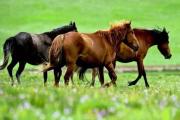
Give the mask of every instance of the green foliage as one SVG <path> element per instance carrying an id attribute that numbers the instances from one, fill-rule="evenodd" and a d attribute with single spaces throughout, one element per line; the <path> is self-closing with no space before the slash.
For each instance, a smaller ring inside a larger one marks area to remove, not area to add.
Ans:
<path id="1" fill-rule="evenodd" d="M 152 72 L 148 73 L 149 82 L 151 87 L 148 89 L 145 88 L 143 79 L 141 79 L 137 85 L 132 87 L 127 87 L 127 81 L 135 79 L 137 73 L 124 73 L 118 75 L 117 86 L 116 88 L 112 87 L 108 88 L 101 88 L 98 80 L 97 79 L 95 87 L 89 87 L 90 78 L 91 74 L 88 73 L 86 76 L 86 80 L 82 82 L 77 79 L 75 74 L 75 85 L 71 85 L 67 87 L 63 85 L 63 79 L 60 84 L 61 84 L 59 88 L 53 88 L 53 79 L 51 71 L 47 87 L 43 87 L 43 84 L 41 74 L 28 74 L 33 71 L 25 71 L 22 77 L 22 84 L 11 87 L 8 81 L 7 75 L 4 71 L 0 73 L 1 78 L 0 85 L 0 119 L 16 119 L 20 120 L 27 119 L 34 119 L 47 120 L 51 119 L 55 120 L 62 119 L 85 119 L 89 120 L 100 119 L 121 119 L 130 120 L 134 119 L 141 120 L 147 119 L 148 120 L 179 120 L 180 116 L 180 103 L 179 74 L 176 72 L 167 73 L 169 72 L 158 72 L 154 73 Z M 106 76 L 106 82 L 110 79 Z"/>

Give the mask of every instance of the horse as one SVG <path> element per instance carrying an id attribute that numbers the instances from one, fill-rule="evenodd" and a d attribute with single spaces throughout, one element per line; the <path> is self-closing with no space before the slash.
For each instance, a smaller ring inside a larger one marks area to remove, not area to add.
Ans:
<path id="1" fill-rule="evenodd" d="M 138 74 L 137 78 L 135 80 L 127 82 L 129 83 L 129 86 L 136 85 L 136 84 L 143 75 L 145 85 L 148 89 L 149 86 L 146 75 L 146 72 L 144 68 L 144 64 L 143 61 L 146 56 L 149 49 L 150 48 L 153 46 L 157 45 L 157 47 L 160 52 L 164 57 L 166 59 L 170 59 L 172 55 L 170 51 L 169 42 L 169 38 L 168 33 L 164 27 L 163 30 L 152 29 L 152 30 L 145 29 L 141 29 L 135 28 L 134 30 L 133 28 L 136 37 L 138 40 L 139 44 L 139 48 L 137 52 L 135 52 L 125 44 L 124 43 L 120 44 L 119 48 L 119 52 L 117 52 L 116 57 L 116 61 L 126 63 L 130 62 L 135 61 L 137 62 Z M 97 69 L 93 69 L 92 74 L 92 80 L 91 85 L 94 86 L 95 82 L 95 78 L 97 74 Z M 80 71 L 82 71 L 81 69 Z"/>
<path id="2" fill-rule="evenodd" d="M 11 78 L 11 85 L 15 84 L 14 83 L 12 71 L 16 64 L 19 63 L 19 67 L 16 73 L 16 77 L 19 85 L 20 83 L 20 76 L 23 71 L 25 67 L 26 63 L 28 63 L 32 65 L 37 65 L 45 63 L 45 61 L 48 61 L 48 55 L 50 46 L 53 40 L 57 35 L 66 33 L 70 31 L 77 31 L 76 25 L 75 22 L 70 22 L 69 25 L 65 25 L 61 27 L 51 30 L 53 31 L 46 32 L 39 34 L 34 34 L 26 32 L 21 32 L 11 37 L 6 40 L 3 46 L 4 58 L 3 63 L 0 67 L 0 70 L 4 69 L 7 66 L 9 58 L 10 52 L 11 54 L 12 60 L 10 64 L 9 64 L 7 68 L 9 75 Z M 43 74 L 44 80 L 44 84 L 46 83 L 47 79 L 47 72 L 44 72 Z"/>
<path id="3" fill-rule="evenodd" d="M 125 21 L 110 26 L 112 27 L 108 30 L 99 30 L 93 33 L 85 33 L 71 32 L 61 35 L 57 36 L 53 42 L 49 53 L 49 62 L 43 71 L 47 71 L 53 69 L 59 71 L 59 73 L 56 77 L 54 85 L 59 87 L 59 82 L 61 75 L 61 69 L 64 65 L 68 66 L 64 76 L 65 85 L 69 85 L 69 78 L 71 77 L 76 66 L 82 66 L 88 68 L 100 67 L 101 68 L 105 66 L 108 71 L 109 71 L 109 75 L 111 79 L 111 82 L 105 84 L 105 86 L 109 86 L 112 85 L 116 86 L 116 81 L 117 77 L 113 66 L 113 61 L 115 61 L 116 52 L 118 47 L 121 42 L 124 42 L 136 51 L 138 48 L 138 43 L 133 31 L 131 28 L 131 22 L 129 21 Z"/>

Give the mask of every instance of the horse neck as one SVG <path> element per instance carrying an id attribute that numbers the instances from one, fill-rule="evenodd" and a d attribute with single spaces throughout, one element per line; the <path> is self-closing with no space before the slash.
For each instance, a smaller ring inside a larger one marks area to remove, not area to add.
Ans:
<path id="1" fill-rule="evenodd" d="M 148 48 L 153 47 L 151 46 L 156 45 L 156 43 L 154 35 L 153 35 L 151 30 L 138 29 L 134 29 L 134 32 L 136 36 L 139 41 L 139 42 L 143 44 L 143 46 L 146 46 Z"/>
<path id="2" fill-rule="evenodd" d="M 51 31 L 49 32 L 42 33 L 48 36 L 48 37 L 52 39 L 50 40 L 52 40 L 58 35 L 63 33 L 60 33 Z"/>
<path id="3" fill-rule="evenodd" d="M 61 34 L 64 34 L 73 30 L 74 29 L 68 26 L 64 26 L 60 28 L 58 28 L 48 32 L 44 32 L 43 34 L 45 34 L 50 38 L 53 40 L 55 37 Z"/>
<path id="4" fill-rule="evenodd" d="M 115 43 L 112 39 L 110 35 L 109 31 L 98 31 L 94 34 L 96 34 L 104 39 L 105 39 L 106 42 L 115 49 L 116 47 Z"/>

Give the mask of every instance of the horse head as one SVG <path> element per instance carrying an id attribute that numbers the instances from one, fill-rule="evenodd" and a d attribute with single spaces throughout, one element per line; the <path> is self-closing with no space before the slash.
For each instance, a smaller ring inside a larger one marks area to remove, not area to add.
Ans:
<path id="1" fill-rule="evenodd" d="M 69 27 L 70 25 L 73 29 L 73 31 L 78 32 L 76 25 L 77 24 L 73 21 L 72 23 L 72 20 L 69 24 Z"/>
<path id="2" fill-rule="evenodd" d="M 169 42 L 169 37 L 168 33 L 164 27 L 162 31 L 159 31 L 157 38 L 156 36 L 157 42 L 157 46 L 159 50 L 164 57 L 166 59 L 170 59 L 172 55 L 170 51 Z"/>
<path id="3" fill-rule="evenodd" d="M 131 27 L 131 21 L 125 21 L 117 24 L 115 24 L 111 26 L 111 30 L 113 34 L 111 35 L 117 40 L 121 39 L 121 42 L 123 42 L 128 46 L 135 51 L 137 51 L 139 47 L 139 43 L 136 37 L 132 28 Z"/>

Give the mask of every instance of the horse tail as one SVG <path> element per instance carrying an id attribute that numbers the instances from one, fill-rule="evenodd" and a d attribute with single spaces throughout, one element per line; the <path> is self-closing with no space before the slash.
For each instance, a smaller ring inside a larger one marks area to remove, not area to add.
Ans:
<path id="1" fill-rule="evenodd" d="M 3 63 L 4 64 L 0 65 L 0 70 L 4 69 L 7 65 L 8 63 L 10 53 L 12 50 L 13 45 L 14 41 L 15 38 L 13 37 L 11 37 L 7 39 L 4 44 L 3 47 L 4 58 Z"/>
<path id="2" fill-rule="evenodd" d="M 49 63 L 43 68 L 43 72 L 46 72 L 53 69 L 54 67 Z"/>
<path id="3" fill-rule="evenodd" d="M 45 72 L 53 69 L 57 66 L 61 66 L 63 62 L 64 53 L 63 51 L 63 47 L 64 35 L 59 35 L 54 39 L 49 51 L 49 63 L 44 67 L 43 72 Z"/>
<path id="4" fill-rule="evenodd" d="M 79 79 L 83 80 L 84 79 L 84 75 L 87 70 L 87 68 L 85 67 L 81 67 L 79 71 L 78 72 Z"/>

